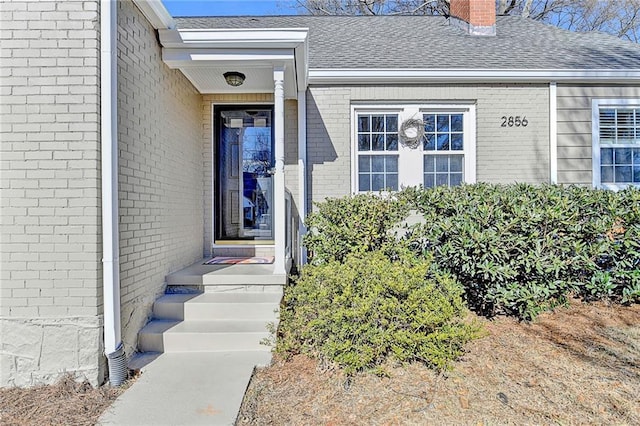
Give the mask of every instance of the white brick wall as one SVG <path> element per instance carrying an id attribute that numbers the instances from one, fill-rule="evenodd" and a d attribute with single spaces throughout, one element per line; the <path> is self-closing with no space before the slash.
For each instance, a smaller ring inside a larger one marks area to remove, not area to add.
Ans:
<path id="1" fill-rule="evenodd" d="M 568 184 L 592 185 L 592 100 L 597 98 L 612 99 L 632 98 L 636 99 L 640 98 L 640 86 L 603 86 L 597 87 L 586 85 L 558 85 L 557 91 L 558 117 L 558 182 Z"/>
<path id="2" fill-rule="evenodd" d="M 118 88 L 118 106 L 120 162 L 120 262 L 123 340 L 128 354 L 136 347 L 137 333 L 147 320 L 153 301 L 164 289 L 164 276 L 203 258 L 203 218 L 202 97 L 180 71 L 169 69 L 161 60 L 161 51 L 153 28 L 130 0 L 118 2 Z"/>
<path id="3" fill-rule="evenodd" d="M 404 101 L 447 104 L 459 101 L 472 101 L 476 103 L 477 180 L 496 183 L 521 182 L 541 183 L 549 181 L 549 140 L 548 136 L 549 92 L 547 85 L 492 85 L 421 86 L 334 86 L 328 87 L 312 86 L 307 93 L 307 124 L 309 195 L 311 200 L 320 201 L 327 197 L 341 196 L 350 193 L 351 171 L 351 135 L 350 108 L 351 102 L 379 102 L 400 103 Z M 502 128 L 500 117 L 505 115 L 526 116 L 530 124 L 525 128 Z"/>
<path id="4" fill-rule="evenodd" d="M 26 385 L 53 380 L 65 370 L 75 372 L 96 383 L 101 379 L 101 323 L 100 204 L 99 157 L 99 21 L 97 0 L 63 1 L 5 1 L 0 3 L 0 57 L 1 159 L 2 281 L 0 316 L 1 356 L 0 385 Z"/>

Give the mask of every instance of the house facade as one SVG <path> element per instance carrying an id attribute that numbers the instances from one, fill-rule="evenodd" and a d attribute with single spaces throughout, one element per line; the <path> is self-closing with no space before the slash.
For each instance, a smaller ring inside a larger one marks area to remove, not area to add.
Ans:
<path id="1" fill-rule="evenodd" d="M 410 185 L 455 185 L 466 182 L 575 184 L 615 189 L 640 183 L 640 46 L 602 34 L 576 34 L 517 17 L 495 17 L 493 0 L 452 0 L 452 18 L 401 16 L 345 17 L 282 16 L 278 17 L 172 18 L 158 1 L 16 1 L 0 3 L 2 188 L 2 277 L 0 323 L 0 384 L 21 386 L 50 382 L 67 370 L 98 384 L 103 381 L 114 354 L 128 357 L 138 350 L 138 333 L 149 320 L 154 301 L 165 292 L 168 275 L 215 255 L 274 256 L 273 275 L 284 278 L 292 263 L 305 263 L 304 251 L 300 246 L 304 217 L 315 201 L 366 191 L 393 190 Z"/>

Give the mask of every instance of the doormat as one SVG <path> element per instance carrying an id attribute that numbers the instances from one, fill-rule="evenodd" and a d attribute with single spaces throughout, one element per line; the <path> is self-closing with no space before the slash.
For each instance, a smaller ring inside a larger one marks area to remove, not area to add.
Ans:
<path id="1" fill-rule="evenodd" d="M 213 258 L 203 263 L 203 264 L 207 265 L 222 264 L 270 264 L 274 262 L 274 256 L 256 257 L 233 257 L 217 256 Z"/>

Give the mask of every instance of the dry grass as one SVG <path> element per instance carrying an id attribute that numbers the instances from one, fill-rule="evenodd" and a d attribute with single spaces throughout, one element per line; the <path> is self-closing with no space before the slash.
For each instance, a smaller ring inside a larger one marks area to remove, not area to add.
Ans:
<path id="1" fill-rule="evenodd" d="M 640 424 L 640 304 L 629 307 L 613 306 L 602 303 L 585 305 L 574 301 L 570 307 L 541 315 L 534 324 L 521 323 L 508 318 L 483 321 L 489 333 L 486 337 L 471 343 L 465 356 L 457 363 L 453 371 L 439 375 L 417 364 L 400 367 L 389 366 L 390 377 L 384 379 L 362 373 L 349 380 L 339 371 L 322 369 L 311 359 L 300 356 L 258 371 L 250 384 L 239 418 L 239 424 L 310 425 L 481 424 Z"/>
<path id="2" fill-rule="evenodd" d="M 125 391 L 129 384 L 116 388 L 105 385 L 96 389 L 86 382 L 80 383 L 76 382 L 71 375 L 65 375 L 56 384 L 29 388 L 8 388 L 0 389 L 0 425 L 23 426 L 31 425 L 35 426 L 54 425 L 84 426 L 95 425 L 103 411 L 121 394 Z"/>

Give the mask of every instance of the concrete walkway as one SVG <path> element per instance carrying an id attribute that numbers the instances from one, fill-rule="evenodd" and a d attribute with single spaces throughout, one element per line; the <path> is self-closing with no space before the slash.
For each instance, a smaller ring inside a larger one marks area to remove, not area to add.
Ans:
<path id="1" fill-rule="evenodd" d="M 98 425 L 121 425 L 125 426 L 154 425 L 188 426 L 193 425 L 233 425 L 235 421 L 245 392 L 256 365 L 266 365 L 270 362 L 271 352 L 248 352 L 170 353 L 162 354 L 142 369 L 142 374 L 132 386 L 114 402 L 99 420 Z"/>

